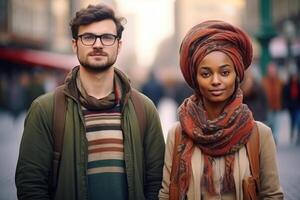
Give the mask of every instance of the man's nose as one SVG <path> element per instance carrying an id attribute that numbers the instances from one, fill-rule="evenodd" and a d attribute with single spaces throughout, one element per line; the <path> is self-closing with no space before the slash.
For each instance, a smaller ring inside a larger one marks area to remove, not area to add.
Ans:
<path id="1" fill-rule="evenodd" d="M 98 36 L 98 39 L 97 37 L 93 46 L 95 48 L 103 48 L 103 45 L 100 38 Z"/>

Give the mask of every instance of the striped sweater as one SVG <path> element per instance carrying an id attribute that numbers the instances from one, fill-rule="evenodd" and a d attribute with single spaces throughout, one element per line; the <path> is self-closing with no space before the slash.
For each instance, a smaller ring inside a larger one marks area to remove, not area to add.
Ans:
<path id="1" fill-rule="evenodd" d="M 119 200 L 126 199 L 128 195 L 124 156 L 123 136 L 121 128 L 121 117 L 120 106 L 115 106 L 115 107 L 107 110 L 95 111 L 90 111 L 84 108 L 83 111 L 86 127 L 86 135 L 88 142 L 88 165 L 87 169 L 88 179 L 88 200 L 101 199 Z"/>

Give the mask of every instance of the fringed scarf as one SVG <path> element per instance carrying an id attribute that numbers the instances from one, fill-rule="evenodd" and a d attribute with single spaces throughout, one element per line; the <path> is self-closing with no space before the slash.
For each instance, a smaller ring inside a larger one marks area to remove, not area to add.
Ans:
<path id="1" fill-rule="evenodd" d="M 214 194 L 216 193 L 213 181 L 212 158 L 217 157 L 225 157 L 225 172 L 222 186 L 222 192 L 231 192 L 235 191 L 233 172 L 235 159 L 234 158 L 234 153 L 236 152 L 247 143 L 253 127 L 254 121 L 251 112 L 245 104 L 242 104 L 243 96 L 241 91 L 239 88 L 218 118 L 211 120 L 207 119 L 206 111 L 204 110 L 201 98 L 194 95 L 186 99 L 179 108 L 178 113 L 183 132 L 180 151 L 174 153 L 180 153 L 179 169 L 177 178 L 178 178 L 180 199 L 184 199 L 185 196 L 188 189 L 191 176 L 191 159 L 194 148 L 200 148 L 204 156 L 204 169 L 200 184 L 205 187 L 210 194 Z M 170 179 L 174 182 L 174 177 Z"/>

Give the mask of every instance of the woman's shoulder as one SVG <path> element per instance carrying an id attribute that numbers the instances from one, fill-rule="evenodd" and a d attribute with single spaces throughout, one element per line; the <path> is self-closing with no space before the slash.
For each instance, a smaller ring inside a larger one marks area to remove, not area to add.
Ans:
<path id="1" fill-rule="evenodd" d="M 271 128 L 262 122 L 258 121 L 255 121 L 258 128 L 259 132 L 263 132 L 265 135 L 267 132 L 271 132 Z"/>
<path id="2" fill-rule="evenodd" d="M 262 122 L 258 121 L 256 121 L 256 124 L 258 129 L 259 135 L 260 145 L 262 145 L 262 143 L 266 143 L 271 142 L 269 141 L 273 139 L 272 132 L 271 128 Z"/>
<path id="3" fill-rule="evenodd" d="M 178 121 L 174 123 L 170 128 L 168 132 L 167 139 L 167 143 L 170 142 L 173 144 L 175 139 L 176 130 L 180 129 L 178 130 L 181 131 L 181 126 L 179 121 Z"/>

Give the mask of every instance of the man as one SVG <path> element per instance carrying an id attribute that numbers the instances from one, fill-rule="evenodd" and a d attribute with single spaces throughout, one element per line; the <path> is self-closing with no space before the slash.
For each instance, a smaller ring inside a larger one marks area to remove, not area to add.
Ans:
<path id="1" fill-rule="evenodd" d="M 66 97 L 67 110 L 62 152 L 55 190 L 51 186 L 52 179 L 53 143 L 52 131 L 53 105 L 54 93 L 43 95 L 33 102 L 26 119 L 22 141 L 20 147 L 20 153 L 16 173 L 16 185 L 19 199 L 55 199 L 59 200 L 96 199 L 126 199 L 130 200 L 157 199 L 161 183 L 164 152 L 164 141 L 158 114 L 152 102 L 144 96 L 139 94 L 145 109 L 146 127 L 142 137 L 139 129 L 139 120 L 136 114 L 131 96 L 132 90 L 128 78 L 119 70 L 113 67 L 122 44 L 120 40 L 124 29 L 120 19 L 115 17 L 114 11 L 109 7 L 102 5 L 90 6 L 85 9 L 80 10 L 70 23 L 73 39 L 73 48 L 77 55 L 80 65 L 74 68 L 68 76 L 64 85 L 64 93 Z"/>

